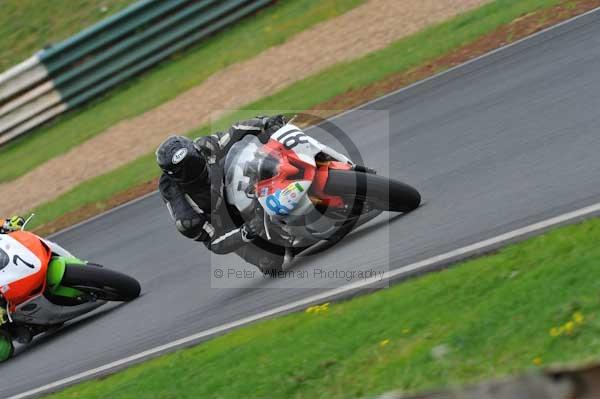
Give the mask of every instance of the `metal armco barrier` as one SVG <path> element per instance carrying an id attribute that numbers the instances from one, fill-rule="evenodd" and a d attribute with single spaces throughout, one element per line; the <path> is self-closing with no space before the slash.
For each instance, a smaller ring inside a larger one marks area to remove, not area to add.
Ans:
<path id="1" fill-rule="evenodd" d="M 534 371 L 523 375 L 496 380 L 481 382 L 477 384 L 465 387 L 456 387 L 446 391 L 433 392 L 414 395 L 404 395 L 399 392 L 390 392 L 376 398 L 379 399 L 507 399 L 596 399 L 600 397 L 600 364 L 589 364 L 584 366 L 564 368 L 555 368 L 544 371 Z"/>
<path id="2" fill-rule="evenodd" d="M 182 49 L 252 13 L 274 0 L 140 0 L 122 11 L 84 30 L 69 39 L 42 50 L 27 60 L 0 75 L 0 145 L 22 134 L 60 114 L 89 100 Z"/>

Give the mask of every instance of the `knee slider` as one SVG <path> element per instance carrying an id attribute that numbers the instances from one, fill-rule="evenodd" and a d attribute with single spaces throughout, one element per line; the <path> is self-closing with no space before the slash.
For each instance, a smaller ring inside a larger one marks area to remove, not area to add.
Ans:
<path id="1" fill-rule="evenodd" d="M 179 232 L 183 235 L 189 238 L 195 239 L 202 231 L 202 220 L 199 218 L 192 218 L 188 219 L 178 219 L 175 224 Z"/>

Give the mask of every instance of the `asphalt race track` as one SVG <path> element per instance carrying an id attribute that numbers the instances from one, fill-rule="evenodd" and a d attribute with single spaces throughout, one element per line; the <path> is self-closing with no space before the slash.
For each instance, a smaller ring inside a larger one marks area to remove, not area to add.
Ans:
<path id="1" fill-rule="evenodd" d="M 362 228 L 337 247 L 298 265 L 297 270 L 371 269 L 376 271 L 399 267 L 581 207 L 600 202 L 600 12 L 596 12 L 365 106 L 363 110 L 348 113 L 334 121 L 353 139 L 367 165 L 417 187 L 423 194 L 425 205 L 409 215 L 388 220 L 383 216 Z M 178 235 L 156 194 L 58 235 L 54 239 L 81 257 L 127 272 L 141 280 L 144 296 L 125 306 L 112 306 L 19 350 L 15 358 L 0 367 L 0 398 L 8 397 L 207 329 L 293 301 L 347 282 L 343 279 L 325 279 L 273 281 L 259 277 L 236 280 L 236 288 L 212 288 L 215 263 L 228 269 L 242 267 L 235 257 L 212 259 L 204 248 Z M 277 288 L 283 283 L 293 288 Z"/>

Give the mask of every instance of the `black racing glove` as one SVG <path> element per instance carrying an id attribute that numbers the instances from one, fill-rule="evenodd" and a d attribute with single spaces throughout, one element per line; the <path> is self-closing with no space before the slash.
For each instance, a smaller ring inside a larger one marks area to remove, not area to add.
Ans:
<path id="1" fill-rule="evenodd" d="M 243 240 L 248 242 L 253 240 L 258 237 L 265 232 L 264 221 L 264 211 L 261 205 L 258 203 L 254 213 L 254 217 L 249 221 L 244 223 L 241 229 L 242 235 Z"/>
<path id="2" fill-rule="evenodd" d="M 267 117 L 262 117 L 263 121 L 263 129 L 268 132 L 272 133 L 284 126 L 286 123 L 287 125 L 287 120 L 285 116 L 283 115 L 275 115 L 277 116 Z"/>
<path id="3" fill-rule="evenodd" d="M 247 242 L 252 241 L 261 235 L 264 231 L 264 221 L 262 216 L 256 215 L 251 221 L 247 222 L 243 225 L 241 229 L 242 235 L 242 239 Z"/>

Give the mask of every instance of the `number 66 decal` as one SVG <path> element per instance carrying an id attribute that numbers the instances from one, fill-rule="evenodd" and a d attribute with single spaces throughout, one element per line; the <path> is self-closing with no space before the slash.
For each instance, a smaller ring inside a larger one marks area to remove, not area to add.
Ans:
<path id="1" fill-rule="evenodd" d="M 300 144 L 304 144 L 309 142 L 308 138 L 302 131 L 298 130 L 289 130 L 280 135 L 277 140 L 283 144 L 286 149 L 290 150 Z"/>

